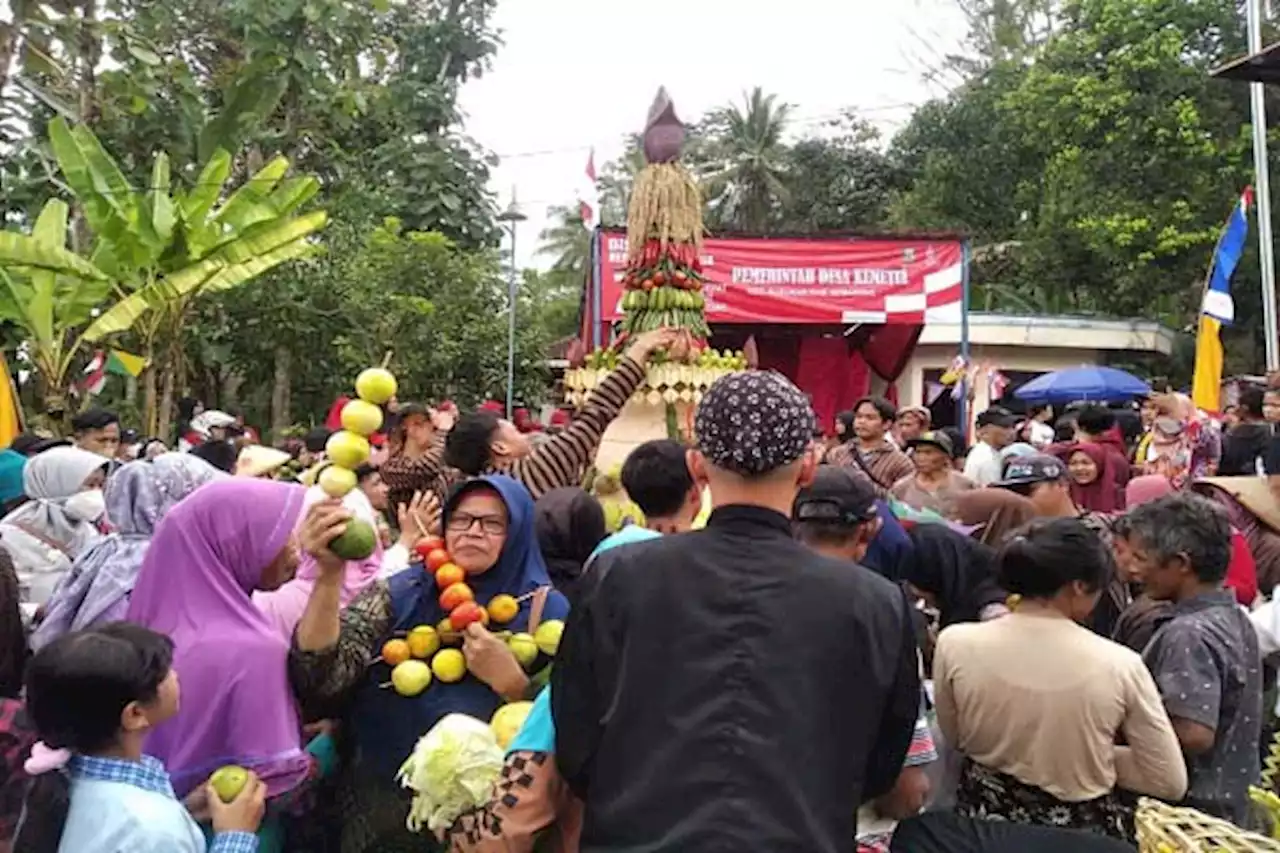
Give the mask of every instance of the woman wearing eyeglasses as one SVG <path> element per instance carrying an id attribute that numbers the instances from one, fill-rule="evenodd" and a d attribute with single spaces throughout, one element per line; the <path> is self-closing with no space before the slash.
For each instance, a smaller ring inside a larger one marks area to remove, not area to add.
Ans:
<path id="1" fill-rule="evenodd" d="M 502 703 L 523 699 L 530 693 L 530 679 L 551 662 L 543 655 L 524 669 L 503 641 L 478 624 L 468 626 L 462 645 L 468 672 L 460 681 L 447 684 L 436 678 L 419 696 L 405 697 L 385 687 L 391 669 L 379 659 L 381 647 L 390 639 L 421 625 L 437 626 L 449 613 L 439 604 L 440 591 L 430 573 L 414 568 L 375 582 L 341 611 L 342 562 L 318 558 L 322 569 L 294 637 L 289 673 L 307 718 L 341 717 L 343 732 L 353 740 L 342 751 L 354 757 L 340 773 L 338 801 L 342 812 L 341 852 L 421 850 L 424 839 L 405 830 L 410 793 L 396 785 L 395 774 L 419 738 L 447 713 L 463 713 L 487 721 Z M 553 589 L 536 540 L 533 502 L 526 487 L 507 476 L 495 475 L 468 480 L 453 492 L 442 511 L 446 548 L 454 563 L 462 568 L 477 603 L 483 606 L 500 594 L 513 595 L 520 603 L 519 613 L 500 630 L 531 633 L 539 623 L 568 616 L 568 601 Z"/>

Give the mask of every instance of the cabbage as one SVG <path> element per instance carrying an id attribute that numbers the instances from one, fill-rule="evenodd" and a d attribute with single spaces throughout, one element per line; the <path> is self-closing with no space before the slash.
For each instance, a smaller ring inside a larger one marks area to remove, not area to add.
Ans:
<path id="1" fill-rule="evenodd" d="M 397 774 L 397 781 L 414 792 L 406 825 L 412 832 L 419 832 L 424 824 L 432 832 L 449 828 L 459 816 L 489 802 L 501 773 L 504 756 L 489 725 L 472 717 L 461 714 L 448 714 L 419 740 Z"/>

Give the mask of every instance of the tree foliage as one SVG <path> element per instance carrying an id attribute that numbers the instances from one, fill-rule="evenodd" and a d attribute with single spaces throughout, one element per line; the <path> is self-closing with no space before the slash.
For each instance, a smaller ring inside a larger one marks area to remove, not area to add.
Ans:
<path id="1" fill-rule="evenodd" d="M 330 235 L 329 252 L 294 265 L 277 275 L 289 288 L 244 290 L 207 303 L 186 345 L 204 349 L 204 363 L 217 365 L 200 389 L 206 400 L 218 401 L 219 385 L 229 376 L 244 377 L 242 395 L 252 410 L 264 410 L 274 381 L 274 361 L 255 357 L 256 350 L 238 345 L 243 338 L 255 336 L 299 354 L 292 362 L 291 407 L 302 421 L 321 419 L 334 398 L 350 391 L 354 376 L 392 351 L 390 366 L 399 379 L 401 400 L 454 400 L 464 407 L 487 397 L 505 397 L 508 328 L 507 287 L 496 253 L 465 250 L 438 232 L 413 232 L 392 217 L 370 232 L 339 224 Z M 526 298 L 517 307 L 517 393 L 522 399 L 540 400 L 547 377 L 541 363 L 548 336 L 532 318 L 534 305 Z M 309 301 L 285 304 L 280 297 L 307 282 L 325 282 Z M 282 326 L 275 326 L 275 316 L 292 310 L 292 317 Z M 210 336 L 210 329 L 228 332 Z"/>
<path id="2" fill-rule="evenodd" d="M 84 258 L 63 247 L 69 235 L 69 205 L 57 199 L 47 201 L 29 236 L 6 233 L 0 245 L 0 273 L 7 288 L 0 296 L 0 315 L 16 323 L 26 333 L 30 356 L 43 387 L 45 408 L 56 417 L 66 412 L 67 375 L 74 359 L 89 345 L 130 331 L 148 362 L 145 428 L 154 435 L 168 414 L 160 411 L 156 374 L 164 374 L 171 403 L 174 374 L 181 366 L 180 354 L 160 362 L 154 361 L 159 340 L 176 341 L 193 298 L 233 289 L 279 265 L 314 251 L 310 238 L 327 220 L 323 211 L 294 215 L 320 188 L 313 177 L 286 177 L 290 163 L 283 157 L 276 158 L 234 191 L 223 192 L 232 161 L 226 150 L 216 149 L 189 192 L 172 187 L 168 154 L 156 154 L 147 186 L 135 188 L 94 134 L 84 126 L 71 127 L 59 117 L 49 124 L 49 139 L 61 179 L 81 213 L 92 241 L 83 246 Z"/>

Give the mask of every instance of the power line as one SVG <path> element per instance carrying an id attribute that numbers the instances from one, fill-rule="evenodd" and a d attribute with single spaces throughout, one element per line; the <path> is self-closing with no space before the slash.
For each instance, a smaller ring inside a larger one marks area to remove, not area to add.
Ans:
<path id="1" fill-rule="evenodd" d="M 809 127 L 840 118 L 850 112 L 856 116 L 871 113 L 877 113 L 917 108 L 918 104 L 910 102 L 869 107 L 850 107 L 839 111 L 804 117 L 787 119 L 787 128 L 802 127 Z M 495 154 L 500 160 L 521 159 L 589 151 L 595 148 L 615 144 L 619 137 L 606 140 L 600 140 L 596 143 L 553 148 Z M 627 135 L 623 134 L 621 138 L 625 139 Z"/>

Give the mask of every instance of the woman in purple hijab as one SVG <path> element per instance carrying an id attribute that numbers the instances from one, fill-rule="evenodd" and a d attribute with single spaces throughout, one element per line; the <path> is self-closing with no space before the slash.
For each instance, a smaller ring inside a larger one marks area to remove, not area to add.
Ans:
<path id="1" fill-rule="evenodd" d="M 156 728 L 146 743 L 146 751 L 164 762 L 179 798 L 200 785 L 219 767 L 233 763 L 254 770 L 267 785 L 271 798 L 293 790 L 312 773 L 312 760 L 302 748 L 299 716 L 287 676 L 288 644 L 251 600 L 252 592 L 277 588 L 291 577 L 298 563 L 293 534 L 302 510 L 305 490 L 300 486 L 258 479 L 235 478 L 209 483 L 172 509 L 161 522 L 147 552 L 129 606 L 127 619 L 169 636 L 175 644 L 174 668 L 180 676 L 183 700 L 178 715 Z"/>

